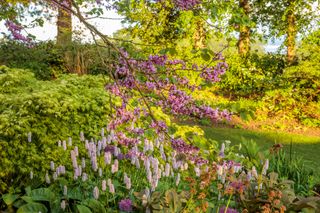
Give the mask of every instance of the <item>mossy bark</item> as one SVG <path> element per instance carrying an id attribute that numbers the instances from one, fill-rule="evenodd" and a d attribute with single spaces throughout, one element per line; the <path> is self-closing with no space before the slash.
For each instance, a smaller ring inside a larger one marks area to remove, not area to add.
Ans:
<path id="1" fill-rule="evenodd" d="M 296 19 L 293 11 L 291 10 L 289 10 L 287 16 L 287 39 L 286 43 L 287 47 L 287 62 L 291 65 L 294 61 L 296 57 L 295 47 L 295 43 L 297 31 L 296 26 Z"/>
<path id="2" fill-rule="evenodd" d="M 194 48 L 196 49 L 200 48 L 204 48 L 206 45 L 206 36 L 204 26 L 204 20 L 200 19 L 198 19 L 195 24 L 196 24 L 196 27 L 194 35 Z"/>
<path id="3" fill-rule="evenodd" d="M 246 25 L 240 24 L 239 29 L 239 33 L 238 48 L 238 52 L 241 56 L 245 56 L 249 53 L 250 49 L 250 27 Z M 239 0 L 239 7 L 243 9 L 244 13 L 247 17 L 249 17 L 250 9 L 249 0 Z"/>
<path id="4" fill-rule="evenodd" d="M 57 28 L 57 38 L 56 42 L 58 46 L 62 46 L 63 47 L 69 45 L 72 41 L 72 16 L 70 12 L 60 7 L 59 7 L 58 11 Z M 66 4 L 71 6 L 71 0 L 64 0 L 68 3 Z"/>

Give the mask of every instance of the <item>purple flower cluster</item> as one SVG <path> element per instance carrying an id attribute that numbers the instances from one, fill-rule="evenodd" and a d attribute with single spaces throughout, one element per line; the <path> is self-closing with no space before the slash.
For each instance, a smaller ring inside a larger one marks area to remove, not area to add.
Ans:
<path id="1" fill-rule="evenodd" d="M 192 9 L 201 3 L 201 1 L 199 0 L 176 0 L 174 1 L 177 7 L 182 10 L 190 10 Z"/>
<path id="2" fill-rule="evenodd" d="M 198 152 L 199 150 L 199 148 L 192 145 L 186 143 L 183 139 L 179 138 L 177 139 L 171 139 L 171 144 L 172 148 L 178 152 L 179 153 L 190 154 L 194 154 Z"/>
<path id="3" fill-rule="evenodd" d="M 231 208 L 223 206 L 223 208 L 222 206 L 219 210 L 219 213 L 240 213 L 235 209 Z"/>
<path id="4" fill-rule="evenodd" d="M 123 106 L 117 108 L 116 111 L 116 118 L 112 120 L 109 122 L 108 127 L 109 130 L 113 130 L 117 128 L 117 126 L 121 125 L 122 124 L 126 123 L 133 120 L 135 116 L 134 115 L 131 111 L 127 110 L 125 105 L 121 105 Z"/>
<path id="5" fill-rule="evenodd" d="M 155 129 L 157 133 L 166 132 L 167 132 L 168 127 L 167 126 L 165 122 L 161 121 L 152 121 L 151 125 L 149 126 L 154 129 Z"/>
<path id="6" fill-rule="evenodd" d="M 225 119 L 229 120 L 231 119 L 231 115 L 227 110 L 221 111 L 218 110 L 220 109 L 214 109 L 208 106 L 202 105 L 198 106 L 194 101 L 191 96 L 187 95 L 186 92 L 179 90 L 174 86 L 170 89 L 167 100 L 163 101 L 160 101 L 159 104 L 164 108 L 171 110 L 171 114 L 172 113 L 176 115 L 183 115 L 194 116 L 199 118 L 203 118 L 205 117 L 210 119 L 214 121 Z"/>
<path id="7" fill-rule="evenodd" d="M 121 96 L 122 95 L 120 89 L 116 83 L 112 84 L 109 84 L 105 86 L 105 89 L 108 90 L 113 94 L 117 96 Z"/>
<path id="8" fill-rule="evenodd" d="M 17 40 L 28 43 L 29 42 L 32 40 L 21 34 L 22 28 L 23 30 L 22 26 L 15 23 L 13 21 L 7 20 L 5 23 L 5 25 L 11 33 L 14 39 Z"/>
<path id="9" fill-rule="evenodd" d="M 205 69 L 204 70 L 199 76 L 206 80 L 210 82 L 217 82 L 221 80 L 220 77 L 221 75 L 225 74 L 226 70 L 227 70 L 228 66 L 226 62 L 220 62 L 214 67 L 209 67 Z"/>
<path id="10" fill-rule="evenodd" d="M 230 183 L 230 187 L 231 187 L 236 191 L 240 193 L 244 191 L 246 187 L 244 183 L 242 182 L 244 181 L 234 181 Z"/>
<path id="11" fill-rule="evenodd" d="M 192 113 L 190 106 L 192 103 L 192 97 L 187 95 L 184 91 L 179 90 L 174 86 L 170 88 L 170 90 L 167 99 L 164 104 L 165 107 L 169 107 L 172 113 L 178 115 L 178 114 L 183 115 L 191 115 Z"/>
<path id="12" fill-rule="evenodd" d="M 127 212 L 131 212 L 132 210 L 132 201 L 129 199 L 124 199 L 120 201 L 119 204 L 119 209 L 122 211 Z"/>
<path id="13" fill-rule="evenodd" d="M 126 146 L 132 146 L 138 143 L 138 139 L 136 138 L 128 138 L 124 133 L 120 132 L 118 132 L 117 135 L 117 139 L 119 144 Z"/>
<path id="14" fill-rule="evenodd" d="M 149 57 L 149 61 L 156 65 L 163 66 L 165 66 L 168 59 L 166 55 L 150 55 Z"/>

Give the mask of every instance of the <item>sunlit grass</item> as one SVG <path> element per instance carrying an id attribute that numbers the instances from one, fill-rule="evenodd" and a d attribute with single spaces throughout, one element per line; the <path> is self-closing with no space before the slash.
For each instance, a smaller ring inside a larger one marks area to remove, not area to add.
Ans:
<path id="1" fill-rule="evenodd" d="M 280 143 L 284 145 L 284 149 L 288 152 L 290 152 L 290 145 L 292 141 L 292 146 L 291 148 L 293 156 L 301 157 L 307 161 L 309 166 L 320 172 L 320 166 L 319 168 L 320 160 L 320 138 L 301 135 L 284 133 L 272 132 L 253 131 L 241 129 L 221 128 L 216 128 L 204 126 L 200 127 L 205 131 L 205 136 L 220 142 L 227 140 L 231 140 L 232 144 L 237 144 L 244 140 L 252 140 L 256 142 L 264 149 L 269 149 L 272 145 L 276 143 Z"/>

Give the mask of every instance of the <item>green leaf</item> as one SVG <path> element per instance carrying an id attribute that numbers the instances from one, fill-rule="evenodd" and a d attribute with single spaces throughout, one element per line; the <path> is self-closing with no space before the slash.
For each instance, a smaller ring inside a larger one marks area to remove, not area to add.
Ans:
<path id="1" fill-rule="evenodd" d="M 80 189 L 78 188 L 74 188 L 69 190 L 68 191 L 68 197 L 69 199 L 78 200 L 82 200 L 82 194 Z"/>
<path id="2" fill-rule="evenodd" d="M 4 194 L 2 197 L 2 198 L 5 203 L 5 204 L 9 206 L 13 204 L 15 200 L 17 200 L 19 197 L 19 195 L 11 194 Z"/>
<path id="3" fill-rule="evenodd" d="M 212 58 L 211 57 L 208 53 L 204 52 L 201 53 L 201 58 L 206 61 L 208 61 Z"/>
<path id="4" fill-rule="evenodd" d="M 13 204 L 13 205 L 16 209 L 17 207 L 17 209 L 26 204 L 27 203 L 23 200 L 21 199 L 16 200 Z"/>
<path id="5" fill-rule="evenodd" d="M 87 206 L 91 208 L 94 213 L 105 213 L 106 211 L 103 205 L 98 201 L 94 199 L 88 199 L 84 201 L 83 200 L 82 204 Z"/>
<path id="6" fill-rule="evenodd" d="M 304 213 L 315 213 L 316 212 L 314 208 L 303 208 L 301 211 Z"/>
<path id="7" fill-rule="evenodd" d="M 27 196 L 22 196 L 21 199 L 28 203 L 34 202 L 33 201 L 33 199 L 31 197 Z"/>
<path id="8" fill-rule="evenodd" d="M 90 209 L 87 207 L 83 205 L 77 205 L 77 210 L 78 208 L 79 213 L 92 213 Z"/>
<path id="9" fill-rule="evenodd" d="M 17 213 L 40 213 L 38 212 L 44 213 L 48 212 L 48 211 L 45 205 L 44 205 L 40 203 L 29 203 L 27 204 L 22 206 L 18 209 Z"/>
<path id="10" fill-rule="evenodd" d="M 35 189 L 31 191 L 30 196 L 34 201 L 46 201 L 51 202 L 54 198 L 55 196 L 53 192 L 51 192 L 51 190 L 47 188 L 38 188 L 40 189 Z"/>

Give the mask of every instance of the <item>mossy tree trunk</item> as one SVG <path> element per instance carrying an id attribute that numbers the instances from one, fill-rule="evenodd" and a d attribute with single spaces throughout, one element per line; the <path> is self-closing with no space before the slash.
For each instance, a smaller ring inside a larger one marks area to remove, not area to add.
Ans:
<path id="1" fill-rule="evenodd" d="M 70 12 L 64 9 L 59 7 L 58 11 L 57 28 L 57 40 L 56 42 L 58 46 L 62 46 L 63 47 L 69 45 L 72 41 L 72 16 Z M 71 8 L 71 0 L 65 0 L 65 1 Z"/>
<path id="2" fill-rule="evenodd" d="M 200 48 L 204 48 L 206 45 L 206 36 L 204 26 L 204 19 L 203 21 L 200 17 L 197 21 L 196 19 L 196 27 L 194 35 L 194 48 L 196 49 Z"/>
<path id="3" fill-rule="evenodd" d="M 249 53 L 250 49 L 250 27 L 246 25 L 240 23 L 239 30 L 240 35 L 239 33 L 238 48 L 238 52 L 241 56 L 245 56 Z M 250 8 L 249 0 L 239 0 L 239 7 L 243 9 L 245 16 L 247 16 L 247 18 L 249 18 Z"/>
<path id="4" fill-rule="evenodd" d="M 287 17 L 287 38 L 286 42 L 287 50 L 287 61 L 290 65 L 291 64 L 294 62 L 296 56 L 295 47 L 296 33 L 297 35 L 296 22 L 294 12 L 291 8 L 288 12 Z"/>

